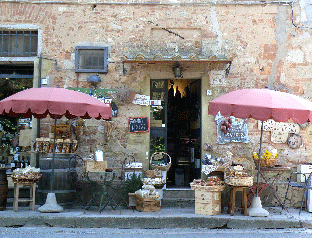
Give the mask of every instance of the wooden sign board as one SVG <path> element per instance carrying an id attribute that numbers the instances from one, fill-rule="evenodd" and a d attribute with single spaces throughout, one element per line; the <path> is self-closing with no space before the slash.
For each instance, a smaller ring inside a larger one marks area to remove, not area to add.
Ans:
<path id="1" fill-rule="evenodd" d="M 129 132 L 131 133 L 144 132 L 148 132 L 149 130 L 149 122 L 148 117 L 136 117 L 134 118 L 129 118 Z"/>
<path id="2" fill-rule="evenodd" d="M 63 139 L 70 138 L 70 133 L 71 133 L 70 129 L 70 125 L 57 125 L 56 128 L 56 139 Z M 51 125 L 51 134 L 52 132 L 54 136 L 54 125 Z"/>

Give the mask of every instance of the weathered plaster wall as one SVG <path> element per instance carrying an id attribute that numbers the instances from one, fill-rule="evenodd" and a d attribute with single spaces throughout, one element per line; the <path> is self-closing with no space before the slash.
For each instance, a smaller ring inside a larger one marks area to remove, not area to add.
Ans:
<path id="1" fill-rule="evenodd" d="M 227 92 L 241 88 L 262 88 L 267 87 L 287 91 L 311 99 L 312 60 L 311 55 L 311 29 L 305 25 L 309 20 L 301 21 L 305 17 L 298 3 L 293 5 L 294 17 L 290 5 L 273 4 L 267 5 L 262 3 L 246 4 L 229 1 L 229 4 L 199 1 L 200 4 L 183 1 L 184 5 L 169 1 L 150 4 L 139 1 L 135 4 L 111 3 L 109 4 L 99 0 L 96 4 L 86 0 L 79 3 L 72 1 L 67 4 L 48 1 L 43 1 L 38 4 L 0 2 L 0 25 L 35 25 L 39 27 L 42 38 L 41 50 L 44 61 L 43 77 L 49 76 L 48 86 L 73 87 L 90 87 L 86 80 L 91 74 L 74 72 L 75 47 L 79 45 L 100 45 L 109 47 L 109 55 L 108 74 L 100 74 L 102 82 L 97 87 L 112 89 L 122 87 L 128 88 L 149 96 L 149 79 L 169 79 L 173 77 L 171 66 L 174 62 L 151 64 L 127 63 L 123 66 L 128 70 L 124 76 L 121 58 L 126 55 L 129 59 L 143 53 L 145 57 L 153 57 L 159 54 L 164 58 L 176 55 L 190 57 L 194 54 L 204 58 L 211 56 L 227 57 L 232 59 L 231 68 L 224 85 L 214 86 L 209 84 L 209 70 L 225 70 L 226 65 L 222 63 L 182 63 L 185 70 L 184 78 L 202 79 L 202 142 L 213 143 L 213 154 L 223 154 L 230 149 L 236 156 L 251 158 L 251 151 L 259 141 L 260 134 L 255 120 L 250 119 L 248 124 L 250 141 L 248 144 L 234 143 L 223 145 L 216 144 L 216 129 L 214 118 L 206 114 L 209 101 Z M 115 129 L 107 145 L 103 140 L 102 129 L 104 122 L 91 120 L 87 122 L 80 150 L 81 155 L 89 154 L 89 144 L 93 142 L 106 151 L 123 151 L 127 150 L 136 155 L 137 160 L 142 161 L 146 168 L 145 152 L 149 150 L 149 133 L 128 134 L 128 117 L 149 116 L 149 107 L 120 103 L 117 117 L 113 118 Z M 293 166 L 300 163 L 311 162 L 311 125 L 300 132 L 304 140 L 304 146 L 296 150 L 289 149 L 286 144 L 275 144 L 279 151 L 279 163 Z M 265 141 L 270 141 L 270 132 L 264 132 Z M 212 90 L 212 96 L 206 96 L 206 90 Z M 202 158 L 206 152 L 202 150 Z M 111 166 L 116 166 L 113 161 Z"/>

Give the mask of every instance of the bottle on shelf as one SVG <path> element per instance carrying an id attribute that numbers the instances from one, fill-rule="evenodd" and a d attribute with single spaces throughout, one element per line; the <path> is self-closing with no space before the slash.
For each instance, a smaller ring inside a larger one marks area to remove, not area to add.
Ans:
<path id="1" fill-rule="evenodd" d="M 15 168 L 21 168 L 21 161 L 19 159 L 19 147 L 16 147 L 16 153 L 14 154 Z"/>
<path id="2" fill-rule="evenodd" d="M 18 156 L 16 164 L 16 168 L 22 168 L 21 165 L 21 160 L 19 158 Z"/>
<path id="3" fill-rule="evenodd" d="M 11 171 L 13 172 L 16 168 L 16 162 L 18 161 L 15 161 L 15 157 L 13 157 L 13 160 L 11 162 Z"/>
<path id="4" fill-rule="evenodd" d="M 21 168 L 25 168 L 26 167 L 25 164 L 24 156 L 22 156 L 21 164 Z"/>
<path id="5" fill-rule="evenodd" d="M 93 97 L 97 98 L 96 88 L 95 91 L 93 95 Z"/>
<path id="6" fill-rule="evenodd" d="M 28 156 L 27 155 L 25 162 L 24 166 L 25 164 L 25 168 L 30 165 L 30 161 Z"/>
<path id="7" fill-rule="evenodd" d="M 1 163 L 0 162 L 1 167 L 4 167 L 2 168 L 6 167 L 6 163 L 4 157 L 5 156 L 2 156 Z"/>

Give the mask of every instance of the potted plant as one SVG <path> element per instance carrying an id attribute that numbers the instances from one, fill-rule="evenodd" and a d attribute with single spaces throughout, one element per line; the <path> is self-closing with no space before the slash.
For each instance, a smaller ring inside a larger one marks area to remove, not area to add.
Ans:
<path id="1" fill-rule="evenodd" d="M 125 179 L 125 183 L 123 189 L 124 196 L 129 198 L 129 206 L 132 207 L 136 207 L 136 199 L 135 192 L 143 187 L 143 183 L 140 175 L 137 176 L 134 172 L 132 176 L 132 177 L 126 180 Z"/>

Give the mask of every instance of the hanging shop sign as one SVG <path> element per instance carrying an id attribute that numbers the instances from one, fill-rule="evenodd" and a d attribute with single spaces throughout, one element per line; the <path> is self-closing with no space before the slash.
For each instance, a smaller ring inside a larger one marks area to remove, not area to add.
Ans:
<path id="1" fill-rule="evenodd" d="M 295 123 L 291 123 L 277 122 L 273 120 L 269 119 L 271 120 L 264 121 L 263 124 L 263 130 L 266 131 L 284 131 L 290 133 L 299 133 L 300 129 L 300 127 L 299 125 Z M 258 129 L 261 130 L 261 121 L 258 121 Z"/>
<path id="2" fill-rule="evenodd" d="M 132 102 L 134 104 L 142 105 L 147 106 L 149 106 L 150 102 L 150 96 L 138 94 L 136 94 Z"/>
<path id="3" fill-rule="evenodd" d="M 150 105 L 153 106 L 161 106 L 161 100 L 150 100 Z"/>
<path id="4" fill-rule="evenodd" d="M 225 76 L 225 70 L 213 70 L 209 72 L 209 76 L 210 82 L 209 81 L 210 86 L 224 86 L 226 85 Z"/>
<path id="5" fill-rule="evenodd" d="M 288 132 L 282 131 L 271 131 L 271 142 L 274 143 L 286 143 L 286 142 L 288 138 Z"/>
<path id="6" fill-rule="evenodd" d="M 149 130 L 149 124 L 148 117 L 136 117 L 134 118 L 129 118 L 129 132 L 131 133 L 144 132 L 148 132 Z"/>
<path id="7" fill-rule="evenodd" d="M 217 126 L 217 143 L 219 144 L 223 144 L 233 142 L 249 143 L 248 130 L 248 119 L 239 119 L 232 116 L 228 118 L 226 117 L 221 116 L 220 111 L 215 118 L 215 119 Z"/>
<path id="8" fill-rule="evenodd" d="M 270 131 L 271 133 L 271 141 L 274 143 L 287 143 L 288 137 L 289 137 L 289 133 L 293 133 L 298 134 L 300 131 L 300 125 L 295 123 L 274 122 L 276 121 L 269 119 L 271 120 L 264 121 L 263 124 L 263 130 L 266 131 Z M 258 129 L 261 130 L 261 121 L 258 121 Z"/>

